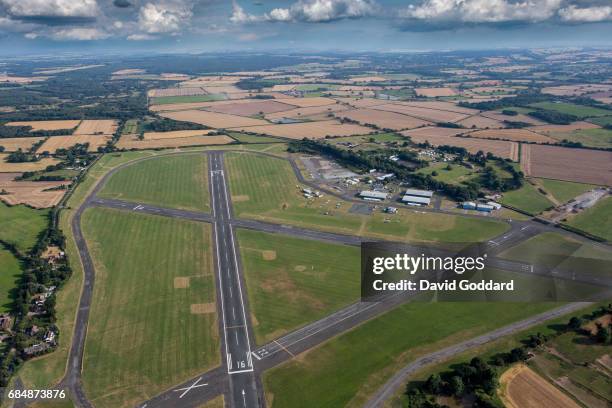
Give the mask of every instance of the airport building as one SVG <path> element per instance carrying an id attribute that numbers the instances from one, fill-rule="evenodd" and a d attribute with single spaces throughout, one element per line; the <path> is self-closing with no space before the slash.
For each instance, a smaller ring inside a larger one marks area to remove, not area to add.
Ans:
<path id="1" fill-rule="evenodd" d="M 362 199 L 367 200 L 382 201 L 386 199 L 388 195 L 388 193 L 375 191 L 369 191 L 365 190 L 367 191 L 361 191 L 359 195 Z"/>
<path id="2" fill-rule="evenodd" d="M 433 196 L 433 191 L 426 190 L 412 189 L 407 189 L 401 201 L 406 204 L 416 206 L 425 206 L 429 205 Z"/>

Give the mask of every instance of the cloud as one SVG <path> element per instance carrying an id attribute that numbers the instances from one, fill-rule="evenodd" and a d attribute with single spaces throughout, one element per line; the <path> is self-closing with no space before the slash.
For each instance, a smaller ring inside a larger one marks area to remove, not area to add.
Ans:
<path id="1" fill-rule="evenodd" d="M 161 33 L 175 33 L 181 30 L 186 26 L 193 15 L 192 8 L 192 4 L 182 1 L 168 1 L 156 3 L 148 3 L 139 10 L 138 21 L 140 29 L 145 32 L 150 34 Z"/>
<path id="2" fill-rule="evenodd" d="M 608 20 L 612 20 L 612 7 L 608 6 L 595 6 L 582 8 L 578 8 L 574 4 L 560 10 L 559 11 L 559 15 L 563 21 L 572 22 L 599 22 Z"/>
<path id="3" fill-rule="evenodd" d="M 96 0 L 0 0 L 0 4 L 4 6 L 10 15 L 17 17 L 94 17 L 98 14 L 99 10 Z"/>
<path id="4" fill-rule="evenodd" d="M 149 34 L 132 34 L 128 36 L 127 39 L 131 41 L 146 41 L 153 40 L 157 39 L 157 37 Z"/>
<path id="5" fill-rule="evenodd" d="M 232 3 L 232 14 L 230 17 L 230 22 L 237 24 L 242 24 L 256 22 L 265 20 L 265 16 L 259 16 L 246 13 L 242 7 L 234 0 Z"/>
<path id="6" fill-rule="evenodd" d="M 69 28 L 56 31 L 51 34 L 52 38 L 59 40 L 69 40 L 84 41 L 101 40 L 110 37 L 108 33 L 102 30 L 95 28 L 85 28 L 80 27 L 76 28 Z"/>
<path id="7" fill-rule="evenodd" d="M 118 7 L 119 8 L 127 8 L 132 6 L 132 4 L 127 0 L 114 0 L 113 2 L 114 6 Z"/>

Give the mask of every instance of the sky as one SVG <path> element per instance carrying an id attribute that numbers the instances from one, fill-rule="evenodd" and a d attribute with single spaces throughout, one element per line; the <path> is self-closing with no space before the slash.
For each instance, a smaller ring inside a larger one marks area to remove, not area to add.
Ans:
<path id="1" fill-rule="evenodd" d="M 72 52 L 91 54 L 98 52 L 195 52 L 288 50 L 293 51 L 402 51 L 586 46 L 612 47 L 612 0 L 276 0 L 0 0 L 0 55 Z"/>

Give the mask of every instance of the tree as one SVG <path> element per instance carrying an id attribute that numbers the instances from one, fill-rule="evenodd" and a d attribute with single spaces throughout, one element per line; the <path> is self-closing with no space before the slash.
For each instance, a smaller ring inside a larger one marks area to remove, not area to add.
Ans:
<path id="1" fill-rule="evenodd" d="M 436 395 L 441 393 L 442 389 L 442 380 L 439 374 L 435 372 L 435 374 L 430 375 L 426 383 L 426 388 L 429 393 Z"/>
<path id="2" fill-rule="evenodd" d="M 465 386 L 463 381 L 461 377 L 459 376 L 452 376 L 449 382 L 449 388 L 452 394 L 453 395 L 458 397 L 462 396 L 465 390 Z"/>
<path id="3" fill-rule="evenodd" d="M 5 147 L 0 145 L 0 152 L 4 152 L 5 151 Z"/>
<path id="4" fill-rule="evenodd" d="M 580 330 L 584 323 L 584 321 L 582 318 L 574 316 L 569 320 L 568 324 L 568 328 L 575 331 Z"/>
<path id="5" fill-rule="evenodd" d="M 600 323 L 597 324 L 596 340 L 600 343 L 607 344 L 611 344 L 612 342 L 612 331 L 610 325 L 606 326 L 604 326 Z"/>

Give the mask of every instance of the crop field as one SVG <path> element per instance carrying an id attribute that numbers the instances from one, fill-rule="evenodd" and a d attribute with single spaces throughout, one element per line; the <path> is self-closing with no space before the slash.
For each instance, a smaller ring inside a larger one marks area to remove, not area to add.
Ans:
<path id="1" fill-rule="evenodd" d="M 583 193 L 597 187 L 594 185 L 579 183 L 568 182 L 549 179 L 538 179 L 537 182 L 539 184 L 560 203 L 565 203 Z"/>
<path id="2" fill-rule="evenodd" d="M 505 325 L 550 308 L 551 304 L 523 303 L 490 303 L 485 307 L 479 303 L 428 303 L 410 302 L 337 337 L 285 364 L 264 373 L 263 378 L 268 407 L 322 407 L 361 406 L 371 394 L 402 367 L 419 356 Z"/>
<path id="3" fill-rule="evenodd" d="M 481 150 L 485 152 L 490 152 L 498 157 L 509 158 L 514 161 L 518 161 L 518 143 L 509 141 L 447 136 L 451 133 L 457 133 L 458 129 L 438 128 L 422 128 L 413 130 L 403 131 L 402 134 L 410 137 L 415 143 L 422 143 L 427 141 L 434 146 L 447 145 L 462 147 L 472 153 L 476 153 Z"/>
<path id="4" fill-rule="evenodd" d="M 10 207 L 0 202 L 0 239 L 13 245 L 21 252 L 27 252 L 34 246 L 39 235 L 42 231 L 46 229 L 48 224 L 49 210 L 36 210 L 22 205 Z"/>
<path id="5" fill-rule="evenodd" d="M 328 121 L 266 125 L 259 126 L 237 127 L 231 129 L 233 130 L 247 132 L 251 132 L 292 139 L 300 139 L 304 138 L 319 139 L 328 136 L 347 136 L 371 133 L 373 129 L 362 126 L 348 123 L 343 124 L 335 120 L 326 120 Z"/>
<path id="6" fill-rule="evenodd" d="M 228 132 L 228 136 L 237 141 L 241 143 L 280 143 L 284 142 L 283 140 L 271 137 L 253 135 L 249 135 L 244 133 L 236 132 Z"/>
<path id="7" fill-rule="evenodd" d="M 534 215 L 546 210 L 554 205 L 547 197 L 539 192 L 536 187 L 527 182 L 526 181 L 520 189 L 508 191 L 503 193 L 503 196 L 500 202 L 527 212 Z"/>
<path id="8" fill-rule="evenodd" d="M 89 144 L 88 151 L 95 152 L 97 151 L 98 147 L 106 145 L 107 142 L 111 140 L 112 135 L 99 134 L 95 135 L 91 134 L 86 135 L 74 134 L 75 135 L 55 136 L 50 137 L 38 148 L 37 152 L 45 152 L 54 153 L 59 149 L 67 149 L 77 144 Z"/>
<path id="9" fill-rule="evenodd" d="M 119 199 L 181 209 L 201 211 L 209 211 L 209 199 L 207 171 L 207 157 L 203 154 L 185 154 L 168 156 L 150 159 L 135 163 L 119 170 L 111 176 L 107 183 L 99 193 L 100 197 Z"/>
<path id="10" fill-rule="evenodd" d="M 196 110 L 207 107 L 211 106 L 216 102 L 212 101 L 205 101 L 203 102 L 192 102 L 178 103 L 160 104 L 150 105 L 149 110 L 153 112 L 176 111 Z"/>
<path id="11" fill-rule="evenodd" d="M 114 134 L 117 129 L 118 125 L 116 120 L 83 120 L 76 130 L 74 132 L 75 135 L 110 135 Z"/>
<path id="12" fill-rule="evenodd" d="M 457 91 L 451 88 L 415 88 L 415 91 L 418 96 L 430 97 L 435 98 L 433 97 L 453 96 L 457 95 Z"/>
<path id="13" fill-rule="evenodd" d="M 504 114 L 500 112 L 494 111 L 490 111 L 482 112 L 481 116 L 497 120 L 502 122 L 505 121 L 512 121 L 528 123 L 534 126 L 539 126 L 546 125 L 546 123 L 530 116 L 524 113 L 522 113 L 522 109 L 518 110 L 512 107 L 507 110 L 513 110 L 520 113 L 513 116 Z M 529 110 L 526 111 L 529 112 Z"/>
<path id="14" fill-rule="evenodd" d="M 577 121 L 567 125 L 555 125 L 551 124 L 528 127 L 527 129 L 538 133 L 549 134 L 563 133 L 570 132 L 577 130 L 596 129 L 601 127 L 593 123 L 582 121 Z"/>
<path id="15" fill-rule="evenodd" d="M 164 117 L 176 120 L 196 123 L 214 128 L 230 128 L 244 126 L 250 126 L 265 125 L 269 123 L 263 120 L 250 118 L 241 116 L 224 114 L 220 113 L 196 110 L 186 110 L 188 111 L 166 112 L 159 114 Z"/>
<path id="16" fill-rule="evenodd" d="M 500 382 L 503 392 L 500 393 L 500 397 L 507 408 L 519 408 L 531 406 L 546 406 L 562 408 L 579 408 L 580 406 L 567 396 L 560 390 L 551 384 L 524 364 L 519 364 L 512 367 L 502 374 L 500 378 Z"/>
<path id="17" fill-rule="evenodd" d="M 79 120 L 52 120 L 48 121 L 28 121 L 12 122 L 6 123 L 6 126 L 28 126 L 32 127 L 32 131 L 59 130 L 68 129 L 72 129 L 77 127 L 81 121 Z"/>
<path id="18" fill-rule="evenodd" d="M 244 116 L 250 116 L 260 114 L 266 114 L 290 110 L 296 108 L 292 105 L 289 105 L 285 103 L 276 102 L 275 100 L 266 100 L 262 101 L 257 101 L 246 103 L 228 104 L 217 106 L 212 106 L 206 109 L 215 112 L 235 115 Z"/>
<path id="19" fill-rule="evenodd" d="M 486 129 L 488 130 L 480 130 L 469 133 L 469 136 L 475 138 L 492 139 L 507 140 L 517 142 L 551 143 L 555 143 L 556 141 L 549 137 L 523 129 L 498 129 L 492 130 Z"/>
<path id="20" fill-rule="evenodd" d="M 589 122 L 591 122 L 600 126 L 612 125 L 612 115 L 608 115 L 610 116 L 605 116 L 597 117 L 589 119 Z"/>
<path id="21" fill-rule="evenodd" d="M 593 107 L 568 103 L 541 102 L 530 105 L 534 107 L 558 112 L 566 114 L 573 115 L 581 119 L 589 117 L 603 116 L 610 115 L 610 111 Z"/>
<path id="22" fill-rule="evenodd" d="M 303 108 L 308 107 L 322 106 L 334 104 L 337 102 L 333 99 L 322 97 L 312 97 L 308 98 L 282 98 L 276 99 L 276 101 L 292 105 Z"/>
<path id="23" fill-rule="evenodd" d="M 152 89 L 148 91 L 148 96 L 151 98 L 170 97 L 181 96 L 185 96 L 204 95 L 207 93 L 200 87 L 176 87 L 173 88 Z"/>
<path id="24" fill-rule="evenodd" d="M 399 104 L 390 103 L 392 104 L 379 105 L 372 108 L 372 109 L 395 112 L 411 116 L 433 122 L 456 122 L 466 118 L 468 115 L 456 112 L 444 110 L 432 109 L 416 106 L 411 106 L 403 104 Z"/>
<path id="25" fill-rule="evenodd" d="M 4 194 L 0 195 L 0 200 L 10 205 L 24 204 L 36 208 L 46 208 L 51 207 L 57 204 L 68 190 L 62 189 L 54 189 L 63 185 L 69 185 L 70 181 L 14 181 L 14 178 L 21 173 L 0 173 L 0 190 L 4 190 L 9 194 Z"/>
<path id="26" fill-rule="evenodd" d="M 468 115 L 474 115 L 479 113 L 479 111 L 475 109 L 467 108 L 459 106 L 451 102 L 437 101 L 406 101 L 404 102 L 396 102 L 396 104 L 423 108 L 430 109 L 460 113 Z"/>
<path id="27" fill-rule="evenodd" d="M 347 104 L 353 107 L 358 108 L 365 108 L 374 106 L 387 104 L 387 102 L 382 100 L 370 98 L 363 98 L 359 97 L 355 98 L 351 97 L 339 97 L 335 99 L 343 104 Z"/>
<path id="28" fill-rule="evenodd" d="M 550 137 L 560 141 L 567 140 L 580 143 L 584 146 L 588 147 L 603 148 L 612 148 L 612 130 L 608 129 L 593 128 L 591 129 L 578 130 L 566 133 L 551 133 Z"/>
<path id="29" fill-rule="evenodd" d="M 18 280 L 21 275 L 21 268 L 18 259 L 9 251 L 0 246 L 0 314 L 4 313 L 10 310 L 12 299 L 10 295 L 11 290 L 15 288 Z"/>
<path id="30" fill-rule="evenodd" d="M 591 93 L 601 91 L 607 91 L 611 89 L 610 85 L 602 84 L 577 84 L 573 85 L 565 85 L 550 87 L 546 87 L 542 89 L 542 92 L 554 95 L 563 96 L 583 95 L 587 93 Z"/>
<path id="31" fill-rule="evenodd" d="M 228 144 L 233 142 L 233 139 L 225 135 L 217 136 L 209 136 L 205 135 L 201 136 L 192 136 L 186 137 L 182 136 L 174 138 L 167 138 L 144 140 L 140 140 L 137 135 L 124 135 L 117 144 L 118 148 L 143 150 L 148 149 L 173 148 L 195 146 L 222 145 Z M 199 131 L 199 133 L 205 132 L 207 130 Z M 182 132 L 193 132 L 191 131 L 179 131 Z"/>
<path id="32" fill-rule="evenodd" d="M 380 128 L 397 130 L 410 129 L 431 124 L 431 123 L 417 118 L 397 113 L 363 108 L 365 109 L 359 109 L 339 112 L 335 114 L 337 117 L 350 119 L 358 122 L 363 125 L 368 124 L 374 124 Z"/>
<path id="33" fill-rule="evenodd" d="M 207 102 L 218 101 L 228 99 L 225 95 L 218 93 L 212 94 L 195 95 L 185 96 L 175 96 L 155 97 L 151 99 L 151 105 L 163 105 L 186 104 L 202 102 Z M 205 93 L 207 91 L 201 90 Z"/>
<path id="34" fill-rule="evenodd" d="M 19 149 L 26 151 L 31 148 L 32 145 L 44 139 L 43 137 L 20 137 L 16 138 L 0 138 L 0 146 L 4 147 L 6 152 L 13 152 Z"/>
<path id="35" fill-rule="evenodd" d="M 360 294 L 360 248 L 255 231 L 239 230 L 237 235 L 248 290 L 250 310 L 253 315 L 254 328 L 257 344 L 263 344 L 303 325 L 321 318 L 358 299 Z"/>
<path id="36" fill-rule="evenodd" d="M 555 179 L 585 183 L 612 186 L 612 152 L 581 149 L 574 149 L 554 146 L 536 145 L 523 145 L 521 152 L 521 168 L 526 175 L 530 176 Z"/>
<path id="37" fill-rule="evenodd" d="M 196 136 L 208 135 L 212 130 L 180 130 L 178 131 L 154 132 L 147 132 L 143 134 L 144 140 L 159 140 L 163 139 L 186 138 Z"/>
<path id="38" fill-rule="evenodd" d="M 267 114 L 265 116 L 266 119 L 271 120 L 279 120 L 283 118 L 292 118 L 297 119 L 302 118 L 306 118 L 310 117 L 314 115 L 325 115 L 329 113 L 341 111 L 348 110 L 349 108 L 343 105 L 337 104 L 331 104 L 333 105 L 317 106 L 301 108 L 298 108 L 285 111 Z"/>
<path id="39" fill-rule="evenodd" d="M 403 209 L 391 217 L 385 214 L 360 215 L 347 212 L 352 203 L 344 203 L 324 197 L 317 200 L 306 200 L 303 196 L 288 161 L 248 154 L 230 153 L 226 156 L 226 164 L 229 172 L 230 190 L 236 214 L 246 218 L 259 219 L 277 223 L 289 224 L 344 233 L 381 238 L 389 240 L 455 242 L 473 242 L 488 239 L 502 233 L 508 228 L 506 224 L 491 219 L 476 219 L 446 214 L 432 214 Z"/>
<path id="40" fill-rule="evenodd" d="M 96 284 L 94 290 L 83 365 L 83 379 L 85 388 L 92 403 L 99 407 L 123 407 L 134 406 L 140 401 L 151 397 L 165 389 L 219 363 L 219 340 L 215 307 L 209 308 L 209 313 L 192 313 L 192 306 L 215 304 L 215 292 L 210 232 L 210 225 L 109 209 L 88 209 L 83 216 L 83 229 L 96 269 Z"/>
<path id="41" fill-rule="evenodd" d="M 603 198 L 592 207 L 571 218 L 568 224 L 610 241 L 612 241 L 612 198 L 608 196 L 609 197 Z"/>
<path id="42" fill-rule="evenodd" d="M 460 121 L 457 123 L 467 128 L 477 128 L 482 129 L 486 128 L 495 129 L 500 129 L 506 126 L 503 123 L 497 120 L 478 115 L 474 115 Z"/>

